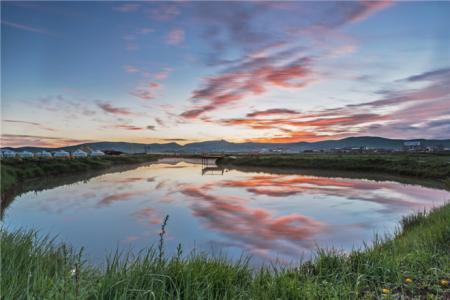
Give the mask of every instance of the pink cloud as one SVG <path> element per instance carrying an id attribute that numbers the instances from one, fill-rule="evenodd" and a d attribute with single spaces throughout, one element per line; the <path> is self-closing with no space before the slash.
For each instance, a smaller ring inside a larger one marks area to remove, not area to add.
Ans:
<path id="1" fill-rule="evenodd" d="M 164 68 L 164 69 L 154 75 L 155 80 L 163 80 L 167 78 L 172 70 L 171 68 Z"/>
<path id="2" fill-rule="evenodd" d="M 374 1 L 370 0 L 360 0 L 359 2 L 361 5 L 361 9 L 355 13 L 356 14 L 350 16 L 350 21 L 353 22 L 357 22 L 362 21 L 366 19 L 371 15 L 377 12 L 389 7 L 389 6 L 393 5 L 393 1 L 389 0 Z"/>
<path id="3" fill-rule="evenodd" d="M 142 127 L 126 124 L 117 124 L 119 125 L 114 125 L 115 128 L 128 130 L 133 131 L 137 131 L 144 130 L 144 128 Z"/>
<path id="4" fill-rule="evenodd" d="M 139 73 L 141 70 L 138 68 L 131 65 L 124 65 L 123 67 L 126 73 Z"/>
<path id="5" fill-rule="evenodd" d="M 156 92 L 162 88 L 162 84 L 154 82 L 150 82 L 147 86 L 141 87 L 139 87 L 134 90 L 130 92 L 130 94 L 142 100 L 151 100 L 155 98 L 156 96 Z"/>
<path id="6" fill-rule="evenodd" d="M 264 58 L 256 58 L 248 62 L 244 62 L 236 67 L 223 74 L 213 77 L 206 78 L 203 89 L 194 90 L 192 96 L 193 101 L 207 100 L 207 103 L 203 105 L 196 105 L 191 109 L 182 113 L 181 116 L 187 118 L 196 118 L 205 113 L 242 100 L 251 95 L 260 95 L 265 93 L 268 87 L 289 88 L 303 88 L 308 84 L 315 80 L 313 73 L 309 67 L 310 59 L 308 58 L 297 59 L 289 63 L 282 65 L 272 63 Z"/>
<path id="7" fill-rule="evenodd" d="M 318 141 L 332 137 L 337 138 L 359 135 L 379 135 L 403 138 L 414 138 L 420 130 L 421 136 L 431 138 L 442 137 L 442 132 L 447 128 L 442 121 L 435 122 L 431 120 L 440 120 L 450 113 L 450 93 L 448 89 L 450 74 L 450 69 L 440 69 L 415 75 L 405 78 L 401 82 L 412 82 L 421 81 L 428 84 L 420 88 L 411 89 L 405 88 L 392 91 L 385 91 L 380 99 L 373 101 L 357 104 L 351 104 L 345 106 L 302 113 L 288 108 L 277 108 L 251 112 L 242 118 L 215 120 L 208 118 L 203 118 L 204 122 L 216 123 L 224 125 L 243 126 L 257 130 L 274 130 L 280 132 L 279 134 L 249 139 L 249 141 L 260 142 L 281 142 Z M 205 111 L 200 109 L 199 111 L 191 111 L 193 118 Z M 366 113 L 369 108 L 372 113 Z"/>
<path id="8" fill-rule="evenodd" d="M 117 107 L 113 106 L 111 103 L 106 102 L 102 102 L 98 101 L 97 104 L 97 106 L 105 112 L 112 114 L 119 115 L 123 115 L 127 116 L 131 115 L 135 115 L 135 113 L 131 112 L 129 109 L 121 107 Z"/>
<path id="9" fill-rule="evenodd" d="M 174 29 L 170 31 L 166 37 L 166 42 L 171 45 L 175 45 L 179 44 L 183 42 L 185 38 L 185 34 L 183 29 Z"/>
<path id="10" fill-rule="evenodd" d="M 147 193 L 144 191 L 131 191 L 129 192 L 122 192 L 109 195 L 104 197 L 99 201 L 97 205 L 100 206 L 108 206 L 114 203 L 115 202 L 127 201 L 134 197 Z"/>
<path id="11" fill-rule="evenodd" d="M 144 223 L 148 223 L 154 225 L 158 225 L 162 223 L 162 220 L 158 215 L 157 211 L 153 208 L 143 208 L 133 214 L 133 215 L 139 222 Z"/>

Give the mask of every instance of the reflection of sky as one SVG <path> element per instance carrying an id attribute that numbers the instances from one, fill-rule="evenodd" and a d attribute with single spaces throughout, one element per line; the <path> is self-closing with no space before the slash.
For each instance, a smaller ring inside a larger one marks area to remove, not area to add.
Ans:
<path id="1" fill-rule="evenodd" d="M 223 176 L 201 176 L 201 165 L 184 162 L 167 162 L 139 168 L 125 172 L 107 174 L 94 178 L 87 182 L 63 186 L 36 193 L 30 192 L 18 197 L 6 211 L 4 221 L 6 226 L 11 229 L 21 227 L 39 229 L 42 234 L 58 235 L 60 239 L 68 242 L 76 247 L 85 246 L 89 257 L 94 260 L 102 257 L 117 247 L 139 249 L 146 247 L 157 241 L 161 222 L 166 214 L 170 215 L 167 238 L 167 251 L 172 254 L 178 242 L 182 244 L 186 251 L 196 247 L 214 254 L 224 253 L 236 259 L 243 252 L 254 255 L 256 261 L 277 257 L 285 261 L 292 261 L 302 255 L 308 258 L 317 245 L 323 247 L 334 246 L 348 250 L 372 239 L 375 233 L 392 232 L 402 215 L 439 205 L 450 198 L 450 192 L 388 181 L 380 182 L 361 179 L 332 178 L 298 175 L 280 175 L 234 171 L 225 172 Z"/>

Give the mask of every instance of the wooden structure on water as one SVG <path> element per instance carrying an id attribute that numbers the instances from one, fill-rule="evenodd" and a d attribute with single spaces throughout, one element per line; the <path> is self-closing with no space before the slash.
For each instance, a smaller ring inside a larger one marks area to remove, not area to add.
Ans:
<path id="1" fill-rule="evenodd" d="M 203 153 L 201 154 L 202 166 L 202 175 L 223 175 L 225 169 L 221 167 L 216 165 L 216 161 L 217 159 L 222 158 L 226 156 L 224 153 Z"/>
<path id="2" fill-rule="evenodd" d="M 217 166 L 214 166 L 210 167 L 202 167 L 202 175 L 223 175 L 224 173 L 224 168 L 222 167 Z"/>
<path id="3" fill-rule="evenodd" d="M 208 165 L 211 160 L 212 160 L 214 165 L 215 165 L 215 161 L 220 158 L 222 158 L 226 156 L 224 153 L 202 153 L 201 156 L 202 162 L 202 166 L 203 164 Z"/>

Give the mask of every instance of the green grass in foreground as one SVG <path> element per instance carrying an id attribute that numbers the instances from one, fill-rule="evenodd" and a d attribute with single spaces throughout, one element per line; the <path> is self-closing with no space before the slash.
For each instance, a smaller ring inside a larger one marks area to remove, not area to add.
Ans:
<path id="1" fill-rule="evenodd" d="M 212 258 L 204 254 L 182 255 L 181 247 L 175 257 L 164 258 L 163 234 L 159 246 L 142 253 L 139 258 L 127 259 L 123 256 L 116 255 L 107 260 L 105 269 L 98 269 L 83 262 L 82 255 L 74 252 L 64 245 L 56 245 L 54 241 L 47 239 L 37 239 L 34 232 L 13 232 L 1 231 L 1 287 L 2 299 L 280 299 L 397 299 L 400 295 L 407 299 L 449 299 L 450 295 L 448 284 L 450 273 L 450 204 L 426 214 L 419 214 L 403 219 L 402 230 L 394 238 L 376 242 L 373 247 L 346 255 L 331 251 L 318 251 L 316 260 L 294 268 L 268 267 L 252 270 L 245 260 L 233 263 L 221 258 Z"/>
<path id="2" fill-rule="evenodd" d="M 446 154 L 441 155 L 437 154 L 415 154 L 400 153 L 396 154 L 302 154 L 278 155 L 263 155 L 255 156 L 247 155 L 235 157 L 226 157 L 219 160 L 218 163 L 224 165 L 241 166 L 264 167 L 294 168 L 335 170 L 376 172 L 424 178 L 443 180 L 450 186 L 450 155 Z"/>
<path id="3" fill-rule="evenodd" d="M 116 165 L 139 163 L 155 160 L 157 157 L 150 155 L 125 155 L 121 156 L 113 156 L 78 158 L 73 159 L 59 158 L 30 158 L 22 159 L 18 158 L 1 160 L 1 189 L 2 193 L 9 190 L 15 185 L 27 179 L 40 178 L 45 176 L 56 175 L 71 174 L 106 168 Z"/>

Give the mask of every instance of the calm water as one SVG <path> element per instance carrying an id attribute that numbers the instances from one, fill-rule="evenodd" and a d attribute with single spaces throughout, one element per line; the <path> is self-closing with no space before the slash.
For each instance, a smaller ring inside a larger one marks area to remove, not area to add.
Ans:
<path id="1" fill-rule="evenodd" d="M 158 163 L 125 171 L 100 175 L 89 180 L 55 187 L 38 192 L 29 192 L 17 197 L 6 210 L 3 218 L 4 224 L 8 229 L 31 228 L 40 230 L 41 234 L 58 235 L 58 239 L 69 243 L 76 247 L 84 246 L 89 261 L 99 262 L 108 254 L 117 248 L 137 251 L 157 242 L 161 223 L 165 215 L 169 214 L 166 243 L 168 253 L 173 253 L 178 243 L 182 243 L 185 253 L 192 249 L 204 250 L 214 255 L 225 255 L 236 259 L 243 253 L 252 255 L 254 264 L 276 259 L 282 262 L 295 262 L 301 257 L 309 258 L 317 246 L 328 247 L 332 246 L 346 250 L 362 246 L 364 242 L 370 242 L 376 233 L 392 232 L 403 215 L 440 205 L 450 199 L 450 193 L 446 191 L 390 181 L 376 181 L 338 177 L 332 178 L 298 174 L 272 174 L 259 172 L 223 171 L 211 169 L 202 171 L 202 165 L 195 161 L 162 160 Z"/>

